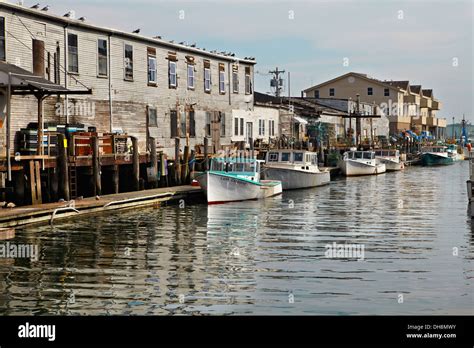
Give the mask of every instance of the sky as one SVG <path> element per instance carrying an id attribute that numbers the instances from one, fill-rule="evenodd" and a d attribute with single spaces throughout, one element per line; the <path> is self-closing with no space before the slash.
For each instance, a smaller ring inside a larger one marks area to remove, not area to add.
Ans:
<path id="1" fill-rule="evenodd" d="M 197 43 L 198 47 L 212 50 L 233 52 L 239 57 L 256 57 L 255 90 L 264 93 L 271 91 L 269 71 L 277 67 L 290 73 L 291 95 L 298 96 L 305 89 L 351 71 L 363 73 L 381 80 L 408 80 L 413 84 L 420 84 L 426 89 L 434 89 L 434 97 L 442 101 L 443 109 L 437 113 L 439 117 L 460 120 L 463 114 L 474 124 L 473 66 L 474 50 L 474 0 L 438 0 L 434 1 L 418 0 L 404 1 L 378 0 L 324 0 L 301 1 L 193 0 L 46 0 L 42 5 L 50 5 L 52 13 L 63 14 L 70 10 L 76 10 L 76 18 L 84 16 L 88 23 L 129 31 L 141 28 L 141 34 L 149 36 L 160 35 L 165 39 L 177 42 Z M 25 0 L 25 5 L 35 5 L 37 1 Z M 288 95 L 288 81 L 286 81 L 284 94 Z"/>

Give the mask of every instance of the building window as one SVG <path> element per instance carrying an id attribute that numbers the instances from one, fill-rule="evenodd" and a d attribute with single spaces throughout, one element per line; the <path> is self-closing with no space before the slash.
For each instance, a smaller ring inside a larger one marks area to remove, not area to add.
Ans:
<path id="1" fill-rule="evenodd" d="M 239 135 L 239 118 L 234 118 L 234 135 L 237 136 Z"/>
<path id="2" fill-rule="evenodd" d="M 187 73 L 188 89 L 194 89 L 195 87 L 195 78 L 194 69 L 194 65 L 190 64 L 188 64 L 187 67 Z"/>
<path id="3" fill-rule="evenodd" d="M 108 47 L 107 40 L 103 39 L 98 39 L 98 76 L 107 77 L 108 75 Z"/>
<path id="4" fill-rule="evenodd" d="M 252 94 L 252 84 L 251 80 L 250 67 L 246 67 L 245 70 L 245 93 L 248 94 Z"/>
<path id="5" fill-rule="evenodd" d="M 176 61 L 169 61 L 169 87 L 172 88 L 176 88 L 177 86 L 177 65 Z"/>
<path id="6" fill-rule="evenodd" d="M 178 126 L 177 115 L 177 111 L 173 110 L 171 110 L 170 113 L 170 117 L 171 133 L 171 137 L 174 138 L 178 136 Z"/>
<path id="7" fill-rule="evenodd" d="M 335 89 L 334 88 L 330 88 L 329 91 L 329 95 L 331 96 L 335 96 Z"/>
<path id="8" fill-rule="evenodd" d="M 373 95 L 373 88 L 372 87 L 368 87 L 367 91 L 368 95 L 371 95 L 369 96 Z"/>
<path id="9" fill-rule="evenodd" d="M 78 65 L 78 36 L 75 34 L 68 34 L 68 71 L 72 73 L 77 73 L 79 72 Z"/>
<path id="10" fill-rule="evenodd" d="M 315 90 L 314 95 L 315 98 L 320 98 L 319 90 Z"/>
<path id="11" fill-rule="evenodd" d="M 208 93 L 210 93 L 211 89 L 211 78 L 210 61 L 205 60 L 204 63 L 204 91 Z"/>
<path id="12" fill-rule="evenodd" d="M 5 19 L 4 17 L 0 17 L 0 59 L 1 61 L 5 61 L 6 59 L 6 54 L 5 35 Z"/>
<path id="13" fill-rule="evenodd" d="M 195 113 L 193 110 L 189 112 L 189 135 L 190 137 L 194 137 L 196 136 L 195 125 Z"/>
<path id="14" fill-rule="evenodd" d="M 187 134 L 187 128 L 186 115 L 186 111 L 185 113 L 184 111 L 180 113 L 180 136 L 183 138 L 185 138 Z"/>
<path id="15" fill-rule="evenodd" d="M 269 134 L 270 136 L 274 136 L 275 134 L 275 122 L 274 120 L 270 120 L 269 123 Z"/>
<path id="16" fill-rule="evenodd" d="M 149 53 L 148 58 L 148 82 L 149 84 L 156 85 L 157 83 L 157 61 L 156 56 Z"/>
<path id="17" fill-rule="evenodd" d="M 244 134 L 244 118 L 240 118 L 240 136 L 243 136 Z"/>
<path id="18" fill-rule="evenodd" d="M 265 134 L 265 120 L 259 120 L 259 134 L 260 136 L 264 136 Z"/>
<path id="19" fill-rule="evenodd" d="M 158 127 L 157 116 L 157 109 L 153 107 L 149 107 L 148 110 L 148 126 L 151 127 Z"/>
<path id="20" fill-rule="evenodd" d="M 133 73 L 133 46 L 128 44 L 125 44 L 124 49 L 124 64 L 125 70 L 124 79 L 126 80 L 133 81 L 134 74 Z"/>
<path id="21" fill-rule="evenodd" d="M 390 90 L 387 88 L 385 88 L 384 91 L 384 96 L 390 96 Z"/>
<path id="22" fill-rule="evenodd" d="M 233 93 L 238 93 L 239 91 L 239 81 L 238 70 L 238 66 L 233 65 L 232 79 Z"/>
<path id="23" fill-rule="evenodd" d="M 219 93 L 221 94 L 225 94 L 225 68 L 223 64 L 219 64 Z"/>
<path id="24" fill-rule="evenodd" d="M 210 112 L 206 112 L 206 122 L 205 133 L 207 137 L 210 137 L 211 135 L 211 114 Z"/>
<path id="25" fill-rule="evenodd" d="M 221 112 L 220 113 L 220 135 L 221 137 L 225 137 L 226 135 L 226 122 L 225 113 Z"/>

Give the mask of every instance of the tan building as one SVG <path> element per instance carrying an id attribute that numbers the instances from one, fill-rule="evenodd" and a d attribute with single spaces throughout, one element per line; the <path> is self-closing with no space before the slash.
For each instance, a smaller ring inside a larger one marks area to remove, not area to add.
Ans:
<path id="1" fill-rule="evenodd" d="M 374 104 L 379 108 L 384 116 L 387 116 L 390 122 L 390 134 L 397 134 L 405 130 L 429 131 L 439 139 L 445 135 L 446 120 L 436 118 L 436 111 L 441 108 L 441 103 L 433 97 L 433 91 L 428 89 L 424 90 L 418 85 L 411 86 L 409 81 L 384 81 L 373 78 L 365 74 L 351 72 L 304 90 L 306 97 L 318 98 L 350 99 L 355 100 L 358 94 L 360 96 L 360 100 L 367 103 Z"/>

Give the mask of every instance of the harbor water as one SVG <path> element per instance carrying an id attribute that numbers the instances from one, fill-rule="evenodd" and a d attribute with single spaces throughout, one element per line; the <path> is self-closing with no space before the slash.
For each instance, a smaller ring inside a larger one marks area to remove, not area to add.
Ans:
<path id="1" fill-rule="evenodd" d="M 13 238 L 0 242 L 38 246 L 38 260 L 23 258 L 0 258 L 0 315 L 163 315 L 176 314 L 231 315 L 363 315 L 376 314 L 411 315 L 472 314 L 474 310 L 474 229 L 467 212 L 466 181 L 468 177 L 468 165 L 466 161 L 443 167 L 410 167 L 401 172 L 364 177 L 340 178 L 325 187 L 284 192 L 282 196 L 265 200 L 216 205 L 192 204 L 134 210 L 55 223 L 53 227 L 44 225 L 17 229 Z M 327 257 L 328 246 L 349 244 L 363 246 L 363 257 Z"/>

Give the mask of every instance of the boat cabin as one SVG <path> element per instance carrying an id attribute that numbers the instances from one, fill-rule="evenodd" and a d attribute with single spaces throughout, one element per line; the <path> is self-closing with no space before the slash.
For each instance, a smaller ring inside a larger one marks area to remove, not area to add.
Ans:
<path id="1" fill-rule="evenodd" d="M 260 172 L 260 162 L 255 159 L 241 158 L 214 158 L 211 160 L 210 171 L 213 172 L 232 173 L 237 175 L 250 176 L 254 176 L 255 174 Z"/>
<path id="2" fill-rule="evenodd" d="M 296 151 L 282 150 L 280 151 L 270 151 L 267 153 L 266 164 L 279 163 L 297 164 L 312 165 L 318 165 L 318 159 L 317 154 L 313 152 L 301 151 Z"/>
<path id="3" fill-rule="evenodd" d="M 375 156 L 378 157 L 394 157 L 398 158 L 400 156 L 399 151 L 400 150 L 376 150 L 375 152 Z"/>
<path id="4" fill-rule="evenodd" d="M 375 159 L 375 152 L 369 151 L 349 151 L 344 154 L 344 159 L 351 160 L 360 160 L 358 159 L 370 160 Z"/>
<path id="5" fill-rule="evenodd" d="M 423 147 L 421 150 L 422 153 L 446 153 L 447 151 L 447 147 L 445 146 L 431 146 L 427 147 Z"/>

